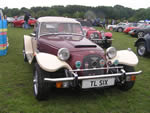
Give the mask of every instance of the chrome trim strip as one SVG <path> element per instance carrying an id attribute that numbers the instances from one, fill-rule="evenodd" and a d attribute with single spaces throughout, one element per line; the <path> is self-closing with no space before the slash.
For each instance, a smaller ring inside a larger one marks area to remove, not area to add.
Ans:
<path id="1" fill-rule="evenodd" d="M 85 71 L 96 70 L 100 70 L 104 69 L 102 70 L 107 69 L 115 69 L 119 68 L 120 69 L 124 67 L 122 66 L 117 66 L 113 67 L 108 67 L 96 68 L 83 69 L 82 69 L 69 70 L 70 72 L 74 72 Z"/>
<path id="2" fill-rule="evenodd" d="M 78 76 L 78 80 L 94 79 L 99 78 L 103 78 L 116 77 L 124 75 L 124 74 L 124 73 L 117 73 L 115 74 L 108 74 L 102 75 L 88 76 Z M 76 78 L 74 77 L 67 77 L 65 78 L 44 78 L 45 81 L 54 82 L 61 82 L 68 81 L 72 81 Z M 125 76 L 126 74 L 127 76 L 134 75 L 138 75 L 142 73 L 141 69 L 140 71 L 134 72 L 129 72 L 125 73 Z M 75 72 L 74 74 L 76 74 Z"/>
<path id="3" fill-rule="evenodd" d="M 115 40 L 113 39 L 89 39 L 92 40 Z"/>

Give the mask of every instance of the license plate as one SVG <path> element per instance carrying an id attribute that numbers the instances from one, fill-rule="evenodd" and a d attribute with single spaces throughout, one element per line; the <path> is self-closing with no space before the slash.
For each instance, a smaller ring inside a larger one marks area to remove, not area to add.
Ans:
<path id="1" fill-rule="evenodd" d="M 102 40 L 92 40 L 96 43 L 100 43 L 98 44 L 102 43 Z"/>
<path id="2" fill-rule="evenodd" d="M 109 86 L 113 86 L 115 83 L 115 78 L 102 78 L 100 79 L 92 79 L 86 80 L 82 80 L 82 87 L 83 89 L 88 88 L 93 88 L 100 87 Z"/>

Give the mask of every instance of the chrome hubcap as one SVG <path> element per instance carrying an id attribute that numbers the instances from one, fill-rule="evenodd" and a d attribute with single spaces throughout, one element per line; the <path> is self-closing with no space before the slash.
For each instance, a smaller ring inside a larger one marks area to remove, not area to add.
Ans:
<path id="1" fill-rule="evenodd" d="M 122 29 L 120 28 L 117 30 L 120 32 L 122 32 Z"/>
<path id="2" fill-rule="evenodd" d="M 138 52 L 140 55 L 144 55 L 146 49 L 144 45 L 140 45 L 138 51 Z"/>
<path id="3" fill-rule="evenodd" d="M 138 38 L 139 38 L 143 37 L 143 33 L 141 32 L 139 33 L 138 34 Z"/>
<path id="4" fill-rule="evenodd" d="M 36 70 L 35 73 L 33 81 L 34 89 L 35 95 L 39 94 L 38 93 L 38 74 Z"/>

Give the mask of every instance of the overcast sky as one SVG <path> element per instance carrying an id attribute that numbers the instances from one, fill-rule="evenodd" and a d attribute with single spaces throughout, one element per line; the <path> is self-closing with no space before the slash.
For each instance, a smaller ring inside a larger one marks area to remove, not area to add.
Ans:
<path id="1" fill-rule="evenodd" d="M 65 5 L 63 6 L 70 5 L 76 5 L 93 6 L 113 6 L 118 4 L 119 5 L 120 5 L 134 9 L 145 8 L 146 8 L 150 7 L 150 0 L 0 0 L 0 8 L 8 7 L 9 8 L 18 8 L 25 7 L 27 8 L 39 6 L 47 6 L 49 7 L 55 5 Z"/>

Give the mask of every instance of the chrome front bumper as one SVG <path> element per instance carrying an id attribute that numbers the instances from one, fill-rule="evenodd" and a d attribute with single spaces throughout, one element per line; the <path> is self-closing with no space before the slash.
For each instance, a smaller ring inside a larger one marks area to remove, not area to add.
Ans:
<path id="1" fill-rule="evenodd" d="M 79 80 L 77 81 L 91 79 L 106 78 L 116 77 L 123 76 L 130 76 L 134 75 L 135 76 L 140 74 L 143 72 L 141 70 L 136 72 L 126 72 L 122 69 L 121 70 L 121 72 L 120 73 L 110 74 L 97 75 L 89 76 L 78 76 L 77 72 L 80 71 L 84 71 L 95 70 L 106 69 L 104 68 L 97 68 L 93 69 L 84 69 L 70 70 L 71 74 L 72 72 L 73 77 L 69 77 L 59 78 L 44 78 L 45 81 L 54 82 L 60 82 L 71 81 L 75 81 Z M 123 68 L 121 66 L 117 67 L 115 67 L 115 68 Z M 111 68 L 110 66 L 109 69 L 111 69 Z M 112 70 L 114 68 L 114 67 L 113 66 Z"/>

